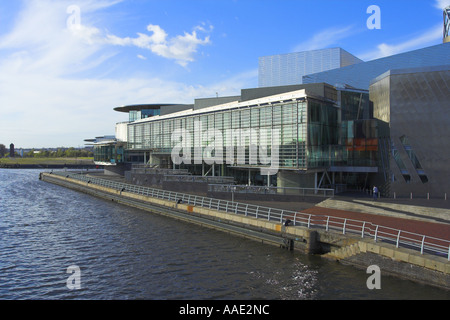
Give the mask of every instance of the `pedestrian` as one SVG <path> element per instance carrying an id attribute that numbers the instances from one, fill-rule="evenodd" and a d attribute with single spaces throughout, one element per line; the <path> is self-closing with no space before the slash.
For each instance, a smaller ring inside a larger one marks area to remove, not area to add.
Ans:
<path id="1" fill-rule="evenodd" d="M 373 188 L 373 198 L 375 201 L 378 197 L 378 189 L 375 185 Z"/>

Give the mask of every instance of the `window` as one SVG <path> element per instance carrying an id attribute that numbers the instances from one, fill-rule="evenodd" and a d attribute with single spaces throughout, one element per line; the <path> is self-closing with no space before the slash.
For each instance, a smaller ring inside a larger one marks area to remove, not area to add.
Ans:
<path id="1" fill-rule="evenodd" d="M 428 182 L 428 180 L 427 176 L 424 172 L 423 168 L 411 146 L 409 139 L 407 136 L 404 135 L 399 138 L 408 156 L 419 177 L 423 184 Z"/>

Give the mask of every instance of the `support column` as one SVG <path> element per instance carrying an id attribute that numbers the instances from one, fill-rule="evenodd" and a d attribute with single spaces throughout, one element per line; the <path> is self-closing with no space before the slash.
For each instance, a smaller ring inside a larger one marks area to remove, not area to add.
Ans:
<path id="1" fill-rule="evenodd" d="M 315 194 L 317 193 L 318 183 L 318 174 L 316 171 L 314 174 L 314 184 Z"/>

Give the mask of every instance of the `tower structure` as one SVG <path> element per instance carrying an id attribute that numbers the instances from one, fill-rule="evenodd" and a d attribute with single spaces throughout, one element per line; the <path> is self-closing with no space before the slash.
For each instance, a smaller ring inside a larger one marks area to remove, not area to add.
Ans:
<path id="1" fill-rule="evenodd" d="M 444 28 L 443 41 L 444 43 L 449 42 L 450 42 L 450 6 L 445 7 L 443 10 Z"/>

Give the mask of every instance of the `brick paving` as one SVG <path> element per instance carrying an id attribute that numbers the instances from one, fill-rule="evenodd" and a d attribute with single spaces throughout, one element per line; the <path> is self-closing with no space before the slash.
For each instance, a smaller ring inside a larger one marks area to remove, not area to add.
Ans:
<path id="1" fill-rule="evenodd" d="M 404 218 L 400 218 L 356 212 L 325 208 L 315 206 L 304 210 L 302 212 L 318 215 L 324 215 L 366 221 L 378 225 L 397 229 L 419 234 L 442 239 L 450 241 L 450 223 L 435 222 L 431 222 L 412 219 L 406 217 Z"/>
<path id="2" fill-rule="evenodd" d="M 323 199 L 319 199 L 314 202 L 290 202 L 260 201 L 252 201 L 238 200 L 241 202 L 246 202 L 258 205 L 283 209 L 288 210 L 301 212 L 316 215 L 320 215 L 350 219 L 369 222 L 375 225 L 383 226 L 419 234 L 442 239 L 450 241 L 450 222 L 438 221 L 435 222 L 419 220 L 421 216 L 415 216 L 414 214 L 404 215 L 404 218 L 393 217 L 377 214 L 364 213 L 352 211 L 335 209 L 320 207 L 316 205 Z M 427 204 L 426 200 L 404 202 L 405 204 L 412 205 L 422 205 Z M 437 206 L 435 201 L 433 207 L 444 207 L 440 202 Z"/>

